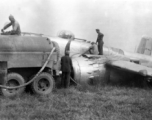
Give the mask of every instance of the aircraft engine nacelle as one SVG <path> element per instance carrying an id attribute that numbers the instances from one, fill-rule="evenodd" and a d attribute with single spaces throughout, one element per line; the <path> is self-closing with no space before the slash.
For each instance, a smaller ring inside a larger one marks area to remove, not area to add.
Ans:
<path id="1" fill-rule="evenodd" d="M 82 57 L 74 57 L 72 60 L 73 66 L 74 76 L 73 76 L 75 80 L 77 83 L 86 84 L 92 85 L 99 84 L 103 84 L 105 83 L 107 79 L 106 80 L 107 72 L 105 66 L 105 59 L 103 59 L 103 61 L 99 63 L 97 61 Z"/>

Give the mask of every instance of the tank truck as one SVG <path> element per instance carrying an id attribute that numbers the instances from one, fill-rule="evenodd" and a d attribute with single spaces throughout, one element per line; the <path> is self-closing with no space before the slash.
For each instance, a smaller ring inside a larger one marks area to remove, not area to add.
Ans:
<path id="1" fill-rule="evenodd" d="M 54 88 L 55 84 L 54 78 L 57 74 L 58 70 L 57 70 L 59 63 L 58 65 L 59 57 L 59 48 L 57 48 L 57 43 L 51 41 L 49 38 L 40 36 L 27 36 L 7 35 L 0 35 L 0 79 L 1 77 L 0 84 L 1 88 L 0 89 L 1 94 L 5 96 L 10 96 L 19 95 L 24 92 L 26 86 L 30 84 L 30 87 L 33 92 L 40 95 L 45 95 L 51 93 Z"/>

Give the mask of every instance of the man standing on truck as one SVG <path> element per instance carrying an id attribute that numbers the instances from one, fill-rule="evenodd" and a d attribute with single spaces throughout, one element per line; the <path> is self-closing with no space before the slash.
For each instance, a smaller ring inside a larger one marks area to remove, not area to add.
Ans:
<path id="1" fill-rule="evenodd" d="M 100 31 L 99 29 L 96 29 L 96 31 L 98 35 L 96 43 L 98 43 L 98 47 L 99 55 L 103 55 L 103 44 L 104 44 L 103 40 L 103 36 L 104 36 Z"/>
<path id="2" fill-rule="evenodd" d="M 20 25 L 19 24 L 11 14 L 9 17 L 10 23 L 6 24 L 1 31 L 2 31 L 3 34 L 4 32 L 4 30 L 11 26 L 12 26 L 12 30 L 8 33 L 11 35 L 21 35 Z"/>
<path id="3" fill-rule="evenodd" d="M 69 87 L 70 83 L 70 75 L 72 71 L 72 61 L 70 57 L 69 56 L 69 51 L 66 51 L 65 54 L 66 55 L 61 58 L 61 67 L 62 75 L 61 86 L 65 88 Z"/>

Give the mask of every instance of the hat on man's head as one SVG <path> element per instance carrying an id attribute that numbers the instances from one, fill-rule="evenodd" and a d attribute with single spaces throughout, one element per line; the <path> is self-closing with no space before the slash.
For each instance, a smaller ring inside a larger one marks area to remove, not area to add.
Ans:
<path id="1" fill-rule="evenodd" d="M 96 29 L 96 31 L 101 31 L 98 29 Z"/>
<path id="2" fill-rule="evenodd" d="M 11 15 L 10 13 L 9 17 L 13 17 L 12 13 Z"/>
<path id="3" fill-rule="evenodd" d="M 14 20 L 14 19 L 13 15 L 10 14 L 9 18 L 10 20 Z"/>
<path id="4" fill-rule="evenodd" d="M 70 52 L 67 50 L 66 52 L 65 50 L 65 55 L 69 55 Z"/>

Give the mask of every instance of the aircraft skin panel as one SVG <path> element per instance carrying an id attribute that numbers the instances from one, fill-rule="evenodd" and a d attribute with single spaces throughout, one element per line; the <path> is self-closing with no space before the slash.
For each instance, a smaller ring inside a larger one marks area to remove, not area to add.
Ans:
<path id="1" fill-rule="evenodd" d="M 137 52 L 138 53 L 144 54 L 145 47 L 147 39 L 143 38 L 142 39 L 139 45 Z"/>
<path id="2" fill-rule="evenodd" d="M 146 44 L 146 48 L 150 50 L 151 50 L 152 46 L 152 41 L 151 40 L 147 40 Z"/>
<path id="3" fill-rule="evenodd" d="M 72 40 L 70 44 L 70 56 L 72 56 L 76 54 L 82 53 L 89 49 L 91 47 L 91 43 L 84 42 L 80 41 Z M 63 56 L 65 51 L 65 48 L 69 40 L 70 39 L 65 39 L 57 37 L 50 37 L 48 38 L 52 41 L 54 41 L 58 43 L 60 48 L 61 56 Z"/>
<path id="4" fill-rule="evenodd" d="M 144 54 L 147 55 L 151 55 L 151 51 L 149 49 L 145 49 Z"/>
<path id="5" fill-rule="evenodd" d="M 138 47 L 137 52 L 138 53 L 143 54 L 148 56 L 152 56 L 152 38 L 148 37 L 143 37 L 145 38 L 142 38 Z M 142 53 L 142 51 L 143 51 L 143 52 Z"/>
<path id="6" fill-rule="evenodd" d="M 138 53 L 133 53 L 125 51 L 123 51 L 123 54 L 117 53 L 119 52 L 113 51 L 114 50 L 110 47 L 103 46 L 105 47 L 103 47 L 104 53 L 104 54 L 109 56 L 110 54 L 110 56 L 113 55 L 124 58 L 128 59 L 130 62 L 130 60 L 133 61 L 131 60 L 139 61 L 139 63 L 144 65 L 145 64 L 150 64 L 147 66 L 152 66 L 152 65 L 150 65 L 152 62 L 152 57 L 150 56 Z"/>
<path id="7" fill-rule="evenodd" d="M 134 72 L 135 72 L 144 76 L 151 76 L 152 78 L 152 69 L 148 67 L 133 63 L 125 61 L 112 61 L 106 64 L 110 65 L 114 67 L 117 67 L 123 70 L 124 68 L 124 70 L 128 70 Z"/>
<path id="8" fill-rule="evenodd" d="M 151 40 L 147 40 L 144 53 L 146 55 L 151 55 L 151 53 L 152 41 Z"/>

